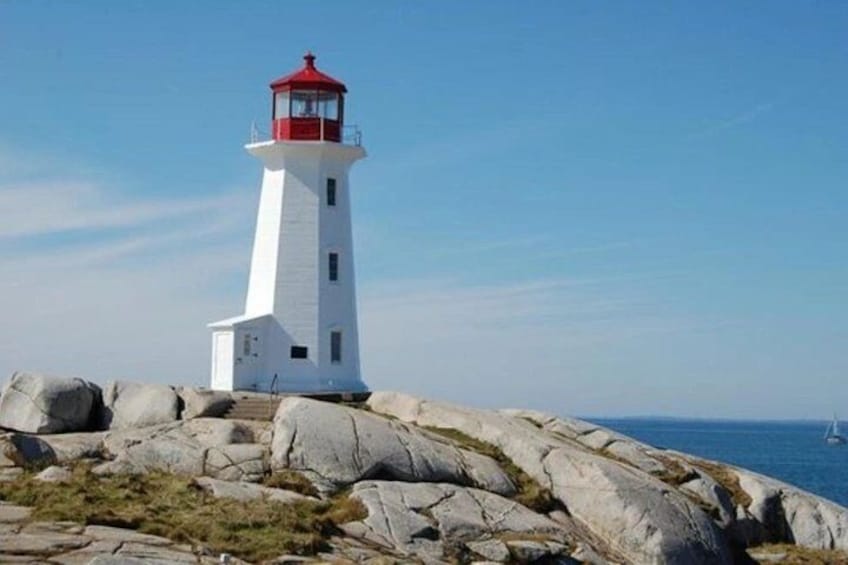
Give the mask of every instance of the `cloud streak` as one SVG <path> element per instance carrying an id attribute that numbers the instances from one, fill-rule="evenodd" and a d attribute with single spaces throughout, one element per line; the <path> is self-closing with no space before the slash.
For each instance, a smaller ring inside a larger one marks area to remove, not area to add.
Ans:
<path id="1" fill-rule="evenodd" d="M 236 203 L 233 194 L 196 199 L 165 199 L 146 201 L 134 201 L 120 200 L 110 196 L 106 190 L 91 184 L 53 181 L 0 186 L 0 208 L 3 212 L 3 220 L 0 224 L 0 238 L 16 238 L 81 230 L 91 230 L 132 227 L 159 221 L 205 213 L 222 212 L 233 209 Z"/>
<path id="2" fill-rule="evenodd" d="M 0 207 L 9 218 L 0 224 L 0 307 L 6 323 L 0 326 L 0 376 L 22 368 L 78 376 L 101 382 L 118 377 L 174 384 L 206 385 L 209 377 L 210 339 L 205 323 L 239 313 L 243 308 L 255 201 L 225 192 L 207 198 L 134 200 L 90 182 L 43 179 L 0 186 Z M 360 286 L 360 330 L 364 378 L 374 389 L 395 389 L 489 406 L 529 406 L 561 412 L 623 412 L 604 390 L 639 392 L 627 381 L 633 357 L 629 348 L 652 347 L 673 337 L 703 331 L 702 320 L 657 313 L 663 309 L 633 290 L 634 282 L 653 274 L 624 275 L 616 277 L 530 278 L 517 283 L 467 283 L 452 279 L 384 280 Z M 534 238 L 490 243 L 491 250 L 545 247 L 545 242 Z M 577 253 L 603 252 L 628 246 L 623 241 L 570 251 Z M 83 230 L 86 237 L 70 237 Z"/>
<path id="3" fill-rule="evenodd" d="M 690 139 L 698 139 L 712 136 L 727 130 L 753 122 L 763 115 L 773 111 L 778 104 L 776 101 L 772 101 L 759 104 L 753 107 L 698 131 L 690 134 L 685 138 Z"/>

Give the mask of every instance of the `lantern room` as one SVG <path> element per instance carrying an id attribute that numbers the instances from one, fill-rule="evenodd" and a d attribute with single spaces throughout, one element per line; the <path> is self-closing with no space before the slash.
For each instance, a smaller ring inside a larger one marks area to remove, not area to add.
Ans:
<path id="1" fill-rule="evenodd" d="M 341 142 L 342 133 L 345 85 L 320 71 L 315 67 L 315 55 L 308 53 L 304 56 L 305 66 L 298 71 L 272 82 L 270 86 L 273 93 L 272 124 L 272 137 L 276 140 L 300 140 Z"/>

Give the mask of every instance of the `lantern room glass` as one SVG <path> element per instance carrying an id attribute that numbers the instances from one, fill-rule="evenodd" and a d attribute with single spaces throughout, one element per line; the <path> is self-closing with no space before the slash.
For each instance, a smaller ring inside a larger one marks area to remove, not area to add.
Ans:
<path id="1" fill-rule="evenodd" d="M 319 109 L 320 117 L 330 120 L 339 120 L 339 94 L 334 92 L 319 91 L 318 93 Z"/>
<path id="2" fill-rule="evenodd" d="M 289 118 L 289 92 L 278 92 L 275 96 L 274 119 Z"/>
<path id="3" fill-rule="evenodd" d="M 318 117 L 318 93 L 315 91 L 291 91 L 291 117 L 297 118 L 304 117 Z"/>

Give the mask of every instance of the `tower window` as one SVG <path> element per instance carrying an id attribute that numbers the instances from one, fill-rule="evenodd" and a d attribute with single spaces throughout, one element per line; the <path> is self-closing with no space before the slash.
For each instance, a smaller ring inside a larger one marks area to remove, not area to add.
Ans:
<path id="1" fill-rule="evenodd" d="M 339 254 L 335 252 L 330 252 L 328 256 L 328 262 L 329 280 L 332 282 L 337 282 L 339 279 Z"/>
<path id="2" fill-rule="evenodd" d="M 318 106 L 317 101 L 317 91 L 291 91 L 291 101 L 290 105 L 292 117 L 317 117 Z"/>
<path id="3" fill-rule="evenodd" d="M 337 330 L 331 331 L 331 363 L 341 363 L 342 357 L 342 332 Z"/>
<path id="4" fill-rule="evenodd" d="M 291 346 L 290 357 L 293 359 L 308 359 L 308 348 L 305 346 Z"/>
<path id="5" fill-rule="evenodd" d="M 327 206 L 336 206 L 336 178 L 327 178 Z"/>
<path id="6" fill-rule="evenodd" d="M 289 117 L 289 92 L 279 92 L 275 96 L 274 119 L 283 119 Z"/>

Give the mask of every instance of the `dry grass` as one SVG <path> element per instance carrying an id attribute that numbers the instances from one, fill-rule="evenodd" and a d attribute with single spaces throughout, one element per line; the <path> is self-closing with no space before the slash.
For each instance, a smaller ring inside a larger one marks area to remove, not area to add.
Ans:
<path id="1" fill-rule="evenodd" d="M 524 416 L 520 416 L 519 418 L 534 426 L 536 428 L 541 430 L 544 429 L 542 424 L 541 424 L 535 420 L 529 417 Z"/>
<path id="2" fill-rule="evenodd" d="M 751 504 L 752 500 L 750 496 L 741 487 L 738 476 L 730 469 L 722 465 L 706 461 L 699 460 L 690 462 L 693 466 L 705 472 L 729 492 L 734 505 L 741 505 L 746 508 Z"/>
<path id="3" fill-rule="evenodd" d="M 368 516 L 368 511 L 364 504 L 358 499 L 352 498 L 346 494 L 340 494 L 333 499 L 331 505 L 323 514 L 332 524 L 343 524 L 364 519 Z"/>
<path id="4" fill-rule="evenodd" d="M 654 458 L 661 462 L 665 468 L 665 471 L 653 474 L 658 478 L 664 482 L 672 486 L 677 487 L 690 481 L 698 478 L 698 474 L 692 470 L 688 470 L 676 460 L 655 453 Z"/>
<path id="5" fill-rule="evenodd" d="M 302 474 L 296 471 L 288 469 L 283 469 L 272 473 L 264 478 L 263 483 L 265 486 L 293 491 L 308 496 L 319 497 L 319 493 L 312 483 Z"/>
<path id="6" fill-rule="evenodd" d="M 73 470 L 73 479 L 67 484 L 44 483 L 34 480 L 32 473 L 26 473 L 14 481 L 0 484 L 0 498 L 13 503 L 33 507 L 32 520 L 69 521 L 122 527 L 168 538 L 177 542 L 201 545 L 217 553 L 225 552 L 250 561 L 260 561 L 287 553 L 312 554 L 325 548 L 325 538 L 337 532 L 337 524 L 367 516 L 359 502 L 343 496 L 327 502 L 304 501 L 287 504 L 262 499 L 246 502 L 215 498 L 194 486 L 191 478 L 162 473 L 134 476 L 97 477 L 85 466 L 79 466 Z"/>
<path id="7" fill-rule="evenodd" d="M 773 561 L 762 559 L 760 563 L 779 563 L 783 565 L 843 565 L 848 563 L 848 553 L 837 550 L 826 550 L 810 549 L 788 544 L 765 544 L 765 545 L 749 548 L 748 552 L 752 557 L 759 556 L 785 556 L 781 559 Z"/>
<path id="8" fill-rule="evenodd" d="M 561 508 L 561 504 L 557 501 L 550 491 L 542 486 L 519 467 L 497 447 L 469 436 L 460 431 L 450 428 L 427 427 L 426 429 L 451 440 L 463 448 L 488 456 L 495 460 L 511 479 L 517 488 L 517 492 L 512 499 L 537 512 L 547 513 Z"/>

